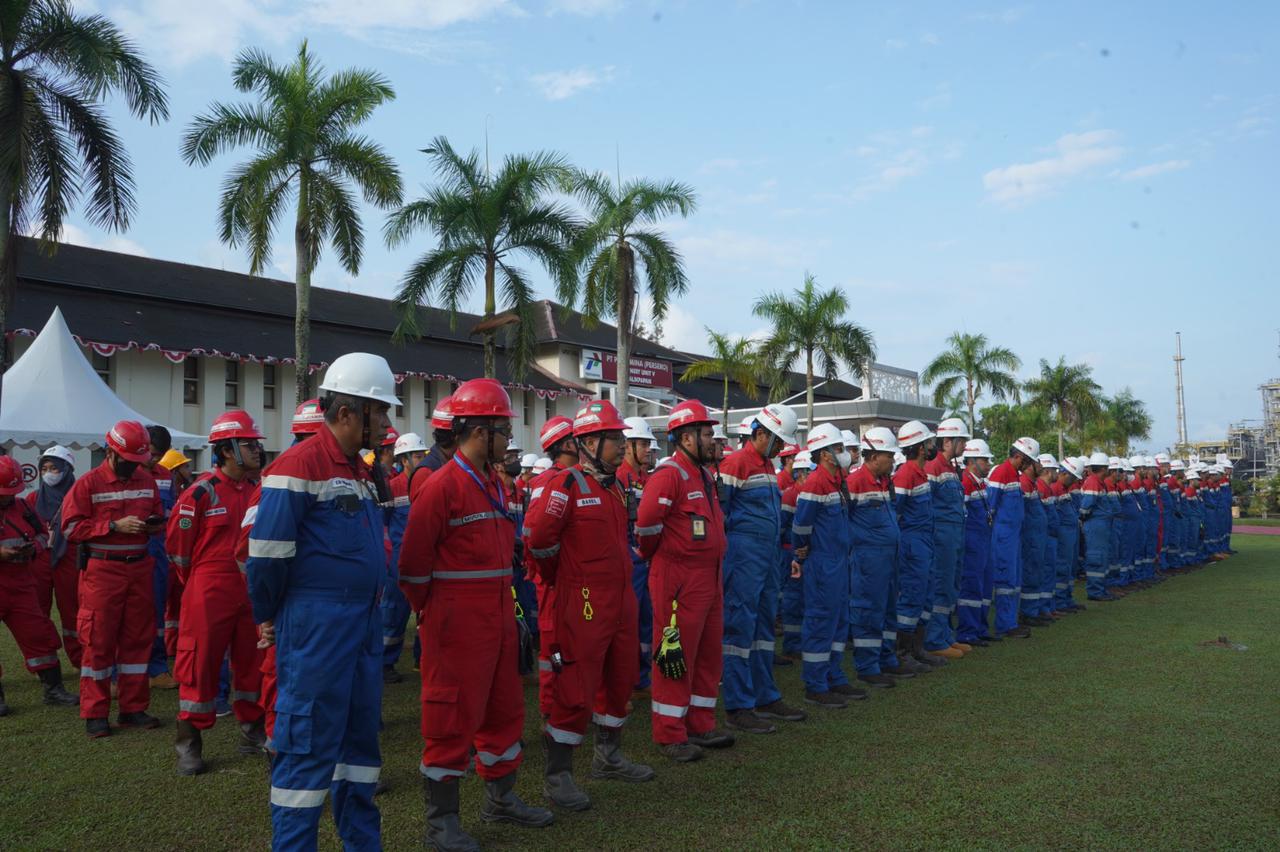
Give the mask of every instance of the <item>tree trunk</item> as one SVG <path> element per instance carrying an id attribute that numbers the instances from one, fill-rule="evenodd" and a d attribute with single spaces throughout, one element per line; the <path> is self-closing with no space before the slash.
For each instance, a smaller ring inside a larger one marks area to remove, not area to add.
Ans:
<path id="1" fill-rule="evenodd" d="M 632 338 L 632 319 L 635 300 L 633 272 L 634 272 L 634 261 L 631 247 L 624 241 L 619 239 L 616 249 L 618 267 L 617 308 L 617 378 L 616 382 L 618 403 L 617 407 L 624 417 L 629 415 L 633 408 L 630 398 L 629 366 Z"/>
<path id="2" fill-rule="evenodd" d="M 296 404 L 309 399 L 309 328 L 311 267 L 308 172 L 304 169 L 299 173 L 299 194 L 297 218 L 295 225 L 295 294 L 296 298 L 295 319 L 295 382 Z"/>
<path id="3" fill-rule="evenodd" d="M 814 393 L 813 349 L 806 349 L 806 420 L 807 424 L 806 433 L 806 437 L 814 429 L 813 419 Z"/>
<path id="4" fill-rule="evenodd" d="M 970 431 L 976 435 L 977 429 L 976 425 L 974 384 L 971 378 L 966 377 L 967 389 L 966 399 L 969 418 L 968 426 Z"/>
<path id="5" fill-rule="evenodd" d="M 1063 457 L 1064 451 L 1064 431 L 1061 422 L 1057 431 L 1058 433 L 1058 455 L 1057 457 L 1060 464 Z"/>
<path id="6" fill-rule="evenodd" d="M 729 420 L 729 379 L 726 372 L 723 381 L 723 424 L 727 435 L 728 434 Z"/>
<path id="7" fill-rule="evenodd" d="M 483 319 L 487 322 L 493 318 L 496 312 L 495 276 L 496 270 L 496 258 L 491 251 L 486 257 L 485 278 L 485 302 Z M 484 377 L 489 378 L 496 378 L 495 329 L 487 328 L 482 332 L 484 367 Z"/>
<path id="8" fill-rule="evenodd" d="M 5 359 L 8 348 L 6 335 L 7 329 L 7 315 L 10 296 L 16 290 L 16 259 L 14 255 L 16 248 L 16 241 L 10 232 L 11 224 L 11 186 L 6 179 L 0 182 L 0 400 L 3 394 L 3 376 Z"/>

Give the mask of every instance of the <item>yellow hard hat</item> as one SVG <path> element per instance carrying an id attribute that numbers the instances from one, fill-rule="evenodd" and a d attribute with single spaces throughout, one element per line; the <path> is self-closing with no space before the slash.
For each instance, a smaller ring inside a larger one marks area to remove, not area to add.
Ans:
<path id="1" fill-rule="evenodd" d="M 160 460 L 160 465 L 166 469 L 172 471 L 184 465 L 190 464 L 191 460 L 175 449 L 169 449 Z"/>

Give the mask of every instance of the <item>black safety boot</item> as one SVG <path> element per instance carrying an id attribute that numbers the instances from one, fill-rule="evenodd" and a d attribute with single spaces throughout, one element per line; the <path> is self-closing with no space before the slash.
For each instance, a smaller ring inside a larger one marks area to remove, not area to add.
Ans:
<path id="1" fill-rule="evenodd" d="M 544 735 L 544 744 L 546 752 L 544 795 L 553 805 L 573 811 L 585 811 L 591 807 L 591 801 L 587 794 L 578 787 L 574 781 L 572 772 L 573 764 L 574 746 L 555 741 L 552 737 Z"/>
<path id="2" fill-rule="evenodd" d="M 459 817 L 460 790 L 458 780 L 433 781 L 424 777 L 424 795 L 427 827 L 424 844 L 429 848 L 443 852 L 478 852 L 480 846 L 473 838 L 462 830 Z"/>
<path id="3" fill-rule="evenodd" d="M 524 803 L 514 790 L 517 773 L 513 772 L 497 780 L 485 782 L 485 798 L 481 808 L 481 819 L 488 822 L 503 821 L 526 827 L 544 827 L 549 825 L 555 820 L 552 812 L 544 808 L 533 807 Z"/>
<path id="4" fill-rule="evenodd" d="M 748 733 L 767 734 L 776 733 L 776 726 L 759 716 L 751 709 L 730 710 L 726 715 L 728 727 Z"/>
<path id="5" fill-rule="evenodd" d="M 79 702 L 78 695 L 68 692 L 63 685 L 62 673 L 60 667 L 56 666 L 38 671 L 38 676 L 43 685 L 43 703 L 47 705 L 64 706 L 78 706 Z"/>
<path id="6" fill-rule="evenodd" d="M 652 781 L 656 774 L 651 767 L 630 761 L 623 753 L 621 747 L 621 728 L 597 727 L 596 739 L 591 771 L 591 778 L 618 780 L 634 783 Z"/>
<path id="7" fill-rule="evenodd" d="M 857 701 L 867 699 L 868 693 L 864 690 L 858 688 L 846 683 L 835 685 L 830 687 L 830 691 L 848 701 Z"/>
<path id="8" fill-rule="evenodd" d="M 687 763 L 699 760 L 705 755 L 699 746 L 687 741 L 682 743 L 667 744 L 660 747 L 665 756 L 675 762 L 682 763 Z"/>
<path id="9" fill-rule="evenodd" d="M 117 720 L 118 727 L 126 728 L 131 728 L 154 729 L 160 727 L 160 720 L 144 711 L 137 711 L 128 713 L 119 713 Z"/>
<path id="10" fill-rule="evenodd" d="M 701 734 L 689 734 L 689 742 L 702 748 L 727 748 L 733 746 L 736 741 L 734 735 L 718 728 L 714 728 Z"/>
<path id="11" fill-rule="evenodd" d="M 896 678 L 888 674 L 876 674 L 872 675 L 859 675 L 857 680 L 871 687 L 884 689 L 889 688 L 894 688 L 896 685 Z"/>
<path id="12" fill-rule="evenodd" d="M 784 721 L 803 721 L 807 717 L 804 711 L 789 705 L 780 699 L 767 705 L 755 707 L 755 713 L 759 716 L 766 719 L 776 719 Z"/>
<path id="13" fill-rule="evenodd" d="M 238 753 L 245 755 L 261 754 L 266 752 L 267 742 L 264 721 L 260 719 L 255 721 L 240 724 L 240 739 L 238 745 Z"/>
<path id="14" fill-rule="evenodd" d="M 205 772 L 208 767 L 202 758 L 202 743 L 201 732 L 188 720 L 179 719 L 176 724 L 177 732 L 175 740 L 175 747 L 178 756 L 176 770 L 179 775 L 188 776 L 196 775 Z"/>
<path id="15" fill-rule="evenodd" d="M 818 692 L 806 691 L 804 700 L 807 703 L 828 709 L 844 709 L 847 705 L 844 699 L 838 695 L 830 691 L 824 692 Z"/>

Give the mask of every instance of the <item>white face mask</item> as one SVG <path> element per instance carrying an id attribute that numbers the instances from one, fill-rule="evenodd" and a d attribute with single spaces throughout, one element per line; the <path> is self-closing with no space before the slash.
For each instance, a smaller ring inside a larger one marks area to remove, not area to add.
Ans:
<path id="1" fill-rule="evenodd" d="M 63 479 L 65 474 L 61 471 L 55 471 L 51 472 L 42 473 L 42 479 L 45 485 L 52 487 L 57 486 Z"/>
<path id="2" fill-rule="evenodd" d="M 844 450 L 836 454 L 837 463 L 843 468 L 847 470 L 852 464 L 852 455 L 848 450 Z"/>

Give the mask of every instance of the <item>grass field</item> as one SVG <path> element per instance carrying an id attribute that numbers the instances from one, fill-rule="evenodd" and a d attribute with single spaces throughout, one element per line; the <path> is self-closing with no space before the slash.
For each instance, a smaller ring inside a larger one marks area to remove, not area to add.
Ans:
<path id="1" fill-rule="evenodd" d="M 1271 517 L 1267 518 L 1263 518 L 1245 517 L 1247 518 L 1236 519 L 1235 524 L 1239 526 L 1257 526 L 1280 527 L 1280 518 Z"/>
<path id="2" fill-rule="evenodd" d="M 478 823 L 480 784 L 474 777 L 463 782 L 463 822 L 486 847 L 565 849 L 975 848 L 1280 848 L 1279 637 L 1274 623 L 1280 594 L 1280 539 L 1237 536 L 1238 557 L 1112 604 L 1099 604 L 1025 641 L 1007 641 L 844 711 L 826 712 L 687 766 L 668 765 L 649 745 L 647 707 L 638 707 L 629 730 L 629 751 L 659 769 L 658 781 L 640 787 L 585 781 L 596 808 L 583 814 L 559 814 L 555 825 L 539 832 Z M 262 849 L 270 840 L 265 762 L 234 756 L 234 725 L 223 719 L 205 741 L 213 772 L 194 779 L 172 774 L 175 692 L 156 693 L 151 710 L 167 722 L 159 732 L 128 732 L 90 743 L 73 711 L 42 707 L 36 680 L 16 666 L 17 650 L 5 630 L 0 643 L 11 715 L 0 722 L 0 849 Z M 416 849 L 423 829 L 416 688 L 409 682 L 386 689 L 385 774 L 393 788 L 379 799 L 387 849 Z M 528 800 L 540 800 L 540 740 L 531 689 L 526 740 L 530 745 L 519 788 Z M 798 666 L 778 670 L 784 694 L 799 700 Z M 1249 647 L 1244 652 L 1200 645 L 1223 634 Z M 327 815 L 321 833 L 322 848 L 338 847 Z"/>

